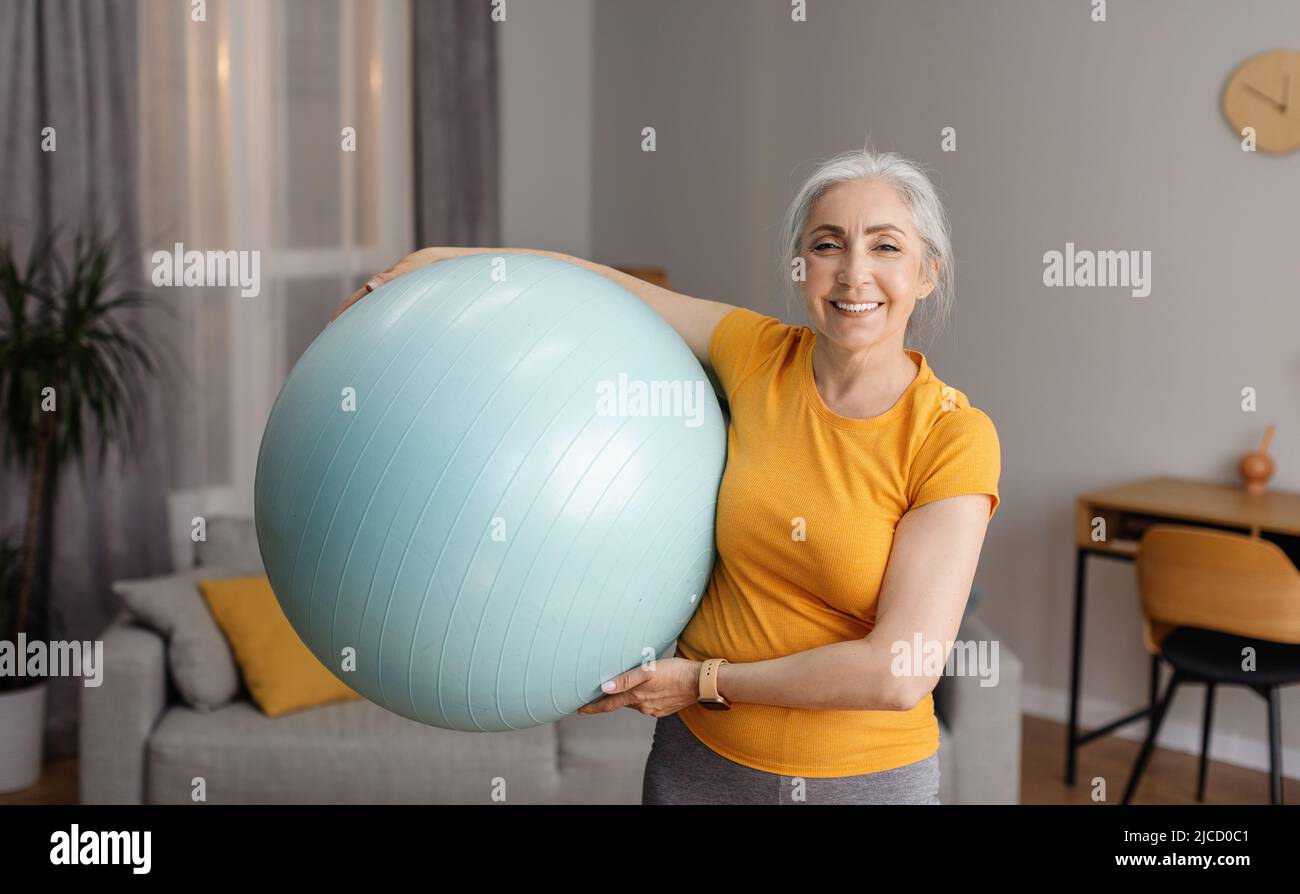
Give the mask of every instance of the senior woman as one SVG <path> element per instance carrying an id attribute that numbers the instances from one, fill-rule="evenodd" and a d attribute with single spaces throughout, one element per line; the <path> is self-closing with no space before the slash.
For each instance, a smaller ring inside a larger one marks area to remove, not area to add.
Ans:
<path id="1" fill-rule="evenodd" d="M 625 672 L 604 685 L 608 694 L 580 710 L 591 715 L 628 707 L 658 718 L 643 781 L 643 803 L 939 803 L 938 729 L 931 696 L 959 628 L 988 524 L 999 502 L 1000 449 L 994 423 L 960 391 L 942 382 L 908 338 L 926 323 L 943 323 L 953 299 L 953 260 L 945 211 L 930 180 L 919 167 L 893 153 L 847 152 L 821 163 L 798 191 L 786 215 L 782 267 L 803 302 L 812 327 L 793 326 L 754 310 L 677 293 L 566 254 L 537 251 L 591 268 L 628 288 L 662 316 L 715 376 L 730 409 L 727 459 L 716 511 L 717 560 L 702 602 L 678 640 L 675 655 Z M 416 252 L 373 279 L 341 305 L 335 316 L 380 284 L 424 264 L 466 253 L 528 251 L 509 249 L 434 248 Z"/>

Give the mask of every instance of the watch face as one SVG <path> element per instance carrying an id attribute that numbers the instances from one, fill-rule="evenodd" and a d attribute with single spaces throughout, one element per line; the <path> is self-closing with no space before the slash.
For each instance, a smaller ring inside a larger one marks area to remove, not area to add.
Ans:
<path id="1" fill-rule="evenodd" d="M 727 703 L 720 701 L 714 701 L 702 700 L 698 702 L 703 708 L 714 710 L 726 710 L 730 707 Z"/>

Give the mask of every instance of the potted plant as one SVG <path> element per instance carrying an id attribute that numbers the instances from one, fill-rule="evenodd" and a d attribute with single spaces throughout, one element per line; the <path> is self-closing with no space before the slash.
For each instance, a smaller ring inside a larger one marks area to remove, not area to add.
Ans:
<path id="1" fill-rule="evenodd" d="M 65 248 L 53 231 L 35 239 L 24 264 L 11 243 L 0 243 L 0 460 L 27 476 L 26 511 L 21 536 L 1 542 L 0 554 L 0 637 L 17 647 L 20 633 L 28 642 L 46 640 L 49 632 L 49 570 L 52 553 L 53 516 L 60 469 L 71 459 L 83 465 L 93 444 L 101 465 L 110 445 L 134 446 L 144 393 L 143 380 L 157 369 L 151 346 L 131 327 L 125 313 L 146 301 L 138 292 L 117 288 L 112 244 L 95 233 L 78 233 Z M 48 682 L 41 677 L 0 674 L 0 792 L 22 789 L 39 780 L 43 743 L 44 711 Z"/>

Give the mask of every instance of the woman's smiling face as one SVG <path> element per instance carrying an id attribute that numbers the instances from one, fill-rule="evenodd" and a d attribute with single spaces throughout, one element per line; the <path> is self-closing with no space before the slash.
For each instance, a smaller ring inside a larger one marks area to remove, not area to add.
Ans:
<path id="1" fill-rule="evenodd" d="M 925 245 L 915 228 L 910 211 L 893 186 L 881 181 L 854 180 L 834 185 L 814 203 L 799 245 L 806 264 L 806 281 L 800 284 L 809 317 L 816 331 L 852 353 L 876 346 L 895 345 L 901 351 L 906 325 L 918 298 L 926 296 L 934 289 L 935 264 L 925 276 Z M 839 309 L 836 304 L 859 306 L 854 310 Z"/>

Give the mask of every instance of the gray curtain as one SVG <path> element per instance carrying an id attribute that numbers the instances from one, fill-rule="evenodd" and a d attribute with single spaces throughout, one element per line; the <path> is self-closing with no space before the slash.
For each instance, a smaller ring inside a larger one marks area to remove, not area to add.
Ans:
<path id="1" fill-rule="evenodd" d="M 26 239 L 46 225 L 61 225 L 70 231 L 89 223 L 117 236 L 122 287 L 145 288 L 139 238 L 136 165 L 137 123 L 136 17 L 134 0 L 5 0 L 0 5 L 0 131 L 3 162 L 0 166 L 0 238 L 13 240 L 24 253 Z M 81 472 L 75 464 L 60 468 L 53 526 L 48 638 L 62 640 L 95 640 L 118 608 L 110 581 L 170 571 L 165 492 L 166 477 L 159 394 L 144 395 L 147 418 L 138 419 L 142 446 L 122 463 L 114 450 L 101 470 L 92 457 Z M 75 755 L 81 680 L 55 677 L 51 682 L 47 712 L 46 753 L 50 758 Z M 20 534 L 26 510 L 26 476 L 22 470 L 0 469 L 0 530 Z M 56 128 L 56 152 L 41 151 L 42 128 Z M 154 316 L 142 312 L 130 324 L 153 327 Z"/>
<path id="2" fill-rule="evenodd" d="M 499 150 L 497 36 L 500 25 L 490 20 L 491 4 L 476 0 L 413 0 L 411 7 L 416 238 L 418 247 L 441 245 L 500 246 L 498 178 Z"/>

